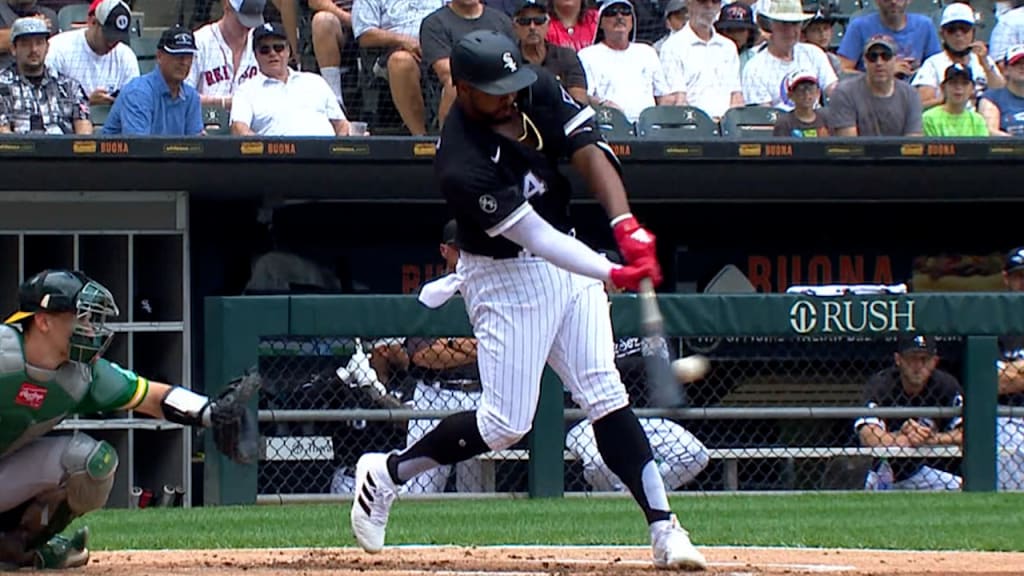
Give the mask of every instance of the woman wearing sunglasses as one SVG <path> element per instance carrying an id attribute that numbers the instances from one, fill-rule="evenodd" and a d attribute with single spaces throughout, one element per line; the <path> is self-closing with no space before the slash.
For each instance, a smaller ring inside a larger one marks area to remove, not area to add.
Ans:
<path id="1" fill-rule="evenodd" d="M 246 136 L 322 136 L 329 137 L 350 135 L 350 126 L 332 89 L 321 75 L 293 70 L 288 67 L 291 51 L 284 28 L 281 23 L 267 23 L 255 29 L 252 36 L 253 47 L 260 74 L 236 89 L 231 110 L 231 134 Z"/>
<path id="2" fill-rule="evenodd" d="M 939 33 L 943 43 L 943 50 L 927 59 L 911 81 L 921 100 L 923 108 L 927 109 L 944 103 L 943 91 L 941 87 L 945 72 L 951 65 L 958 64 L 970 70 L 974 81 L 974 96 L 967 101 L 967 110 L 975 110 L 978 97 L 988 88 L 1001 88 L 1007 83 L 989 54 L 985 43 L 975 39 L 975 15 L 972 7 L 962 3 L 954 3 L 945 7 L 942 13 Z"/>

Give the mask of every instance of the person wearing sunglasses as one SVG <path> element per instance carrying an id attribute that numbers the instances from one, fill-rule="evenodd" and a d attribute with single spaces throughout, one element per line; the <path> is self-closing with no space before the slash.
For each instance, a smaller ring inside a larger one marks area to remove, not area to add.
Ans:
<path id="1" fill-rule="evenodd" d="M 590 104 L 594 106 L 616 108 L 622 111 L 630 122 L 636 122 L 642 110 L 657 105 L 676 105 L 679 94 L 673 93 L 664 73 L 658 54 L 650 44 L 636 42 L 635 14 L 632 3 L 627 0 L 607 0 L 599 9 L 599 25 L 593 44 L 580 51 L 578 55 L 586 74 Z"/>
<path id="2" fill-rule="evenodd" d="M 916 89 L 925 109 L 944 104 L 944 98 L 941 86 L 946 70 L 954 64 L 958 64 L 970 70 L 974 83 L 973 95 L 967 102 L 967 110 L 975 110 L 977 100 L 987 88 L 1002 88 L 1006 83 L 994 60 L 989 56 L 985 43 L 975 38 L 975 15 L 972 7 L 962 3 L 954 3 L 945 7 L 942 13 L 939 33 L 943 42 L 943 50 L 927 59 L 915 75 L 911 85 Z"/>
<path id="3" fill-rule="evenodd" d="M 548 10 L 548 0 L 517 0 L 518 5 L 513 14 L 513 30 L 523 57 L 527 62 L 543 67 L 556 76 L 571 96 L 577 101 L 583 103 L 588 103 L 586 75 L 576 52 L 570 48 L 552 44 L 547 38 L 551 20 Z"/>
<path id="4" fill-rule="evenodd" d="M 204 129 L 199 93 L 194 87 L 186 82 L 197 50 L 195 38 L 191 31 L 179 25 L 175 25 L 162 33 L 157 45 L 157 65 L 154 70 L 129 82 L 121 91 L 112 108 L 102 130 L 103 135 L 150 135 L 183 136 L 204 134 Z"/>
<path id="5" fill-rule="evenodd" d="M 288 65 L 292 53 L 283 24 L 268 22 L 254 29 L 252 36 L 253 51 L 259 68 L 257 76 L 237 89 L 231 111 L 231 134 L 242 136 L 345 136 L 350 134 L 350 126 L 333 91 L 324 78 L 318 74 L 291 70 Z"/>
<path id="6" fill-rule="evenodd" d="M 1006 76 L 1007 82 L 1006 87 L 987 90 L 979 101 L 979 112 L 985 118 L 991 136 L 1007 136 L 1020 137 L 1024 136 L 1024 44 L 1010 47 L 1001 63 Z"/>
<path id="7" fill-rule="evenodd" d="M 907 82 L 897 81 L 897 49 L 895 41 L 891 37 L 880 35 L 869 39 L 865 46 L 863 57 L 867 73 L 841 81 L 833 92 L 829 106 L 831 122 L 836 136 L 923 136 L 921 102 L 913 88 Z"/>

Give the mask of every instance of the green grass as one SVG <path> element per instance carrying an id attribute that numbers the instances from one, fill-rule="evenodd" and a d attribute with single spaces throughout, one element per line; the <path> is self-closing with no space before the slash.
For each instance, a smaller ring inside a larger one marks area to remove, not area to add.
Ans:
<path id="1" fill-rule="evenodd" d="M 672 505 L 698 545 L 729 545 L 1022 551 L 1024 543 L 1019 536 L 1024 522 L 1024 494 L 984 494 L 890 493 L 882 494 L 712 495 L 674 498 Z M 546 500 L 490 500 L 400 501 L 393 507 L 388 534 L 388 544 L 450 544 L 469 545 L 514 544 L 647 544 L 646 528 L 631 498 L 569 499 Z M 334 504 L 99 511 L 77 521 L 91 526 L 94 549 L 146 549 L 341 546 L 355 545 L 348 524 L 349 503 Z"/>

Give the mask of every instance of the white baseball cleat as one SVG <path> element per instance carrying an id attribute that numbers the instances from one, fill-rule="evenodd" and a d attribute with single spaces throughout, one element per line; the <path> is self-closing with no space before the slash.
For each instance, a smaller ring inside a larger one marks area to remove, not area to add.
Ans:
<path id="1" fill-rule="evenodd" d="M 689 570 L 693 571 L 706 569 L 707 565 L 705 558 L 691 543 L 688 532 L 680 526 L 675 513 L 668 522 L 654 529 L 652 533 L 652 541 L 653 561 L 656 568 Z"/>
<path id="2" fill-rule="evenodd" d="M 387 469 L 387 453 L 367 453 L 360 457 L 356 465 L 354 502 L 350 513 L 351 527 L 358 543 L 367 553 L 378 553 L 383 547 L 390 508 L 397 495 L 397 487 L 391 479 Z"/>

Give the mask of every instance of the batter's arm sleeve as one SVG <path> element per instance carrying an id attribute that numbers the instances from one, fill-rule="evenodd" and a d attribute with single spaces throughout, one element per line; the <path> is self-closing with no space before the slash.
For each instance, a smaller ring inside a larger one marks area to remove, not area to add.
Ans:
<path id="1" fill-rule="evenodd" d="M 505 237 L 555 265 L 568 271 L 604 281 L 608 280 L 613 264 L 577 239 L 559 231 L 530 208 L 522 218 L 503 233 Z"/>

